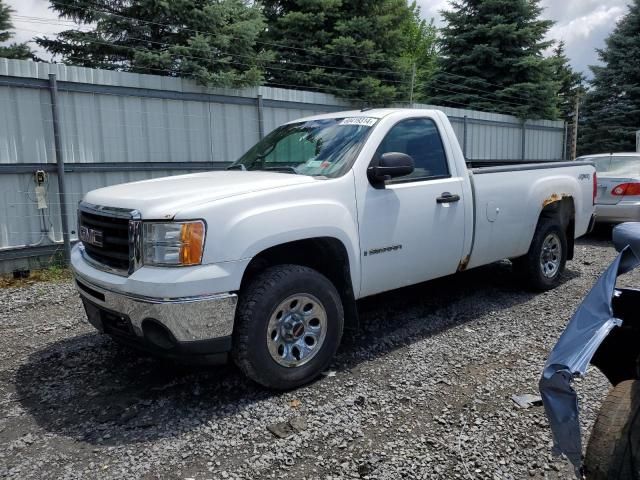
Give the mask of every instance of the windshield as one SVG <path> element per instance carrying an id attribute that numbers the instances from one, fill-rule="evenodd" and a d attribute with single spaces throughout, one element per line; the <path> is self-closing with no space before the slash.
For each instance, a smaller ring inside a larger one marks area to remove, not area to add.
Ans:
<path id="1" fill-rule="evenodd" d="M 343 174 L 351 165 L 367 136 L 377 119 L 366 117 L 352 117 L 316 120 L 284 125 L 273 131 L 235 162 L 229 169 L 276 171 L 314 176 L 337 177 Z"/>
<path id="2" fill-rule="evenodd" d="M 585 157 L 580 160 L 591 161 L 595 163 L 596 171 L 604 176 L 627 177 L 633 177 L 640 176 L 640 155 L 636 156 L 614 156 L 600 157 Z"/>

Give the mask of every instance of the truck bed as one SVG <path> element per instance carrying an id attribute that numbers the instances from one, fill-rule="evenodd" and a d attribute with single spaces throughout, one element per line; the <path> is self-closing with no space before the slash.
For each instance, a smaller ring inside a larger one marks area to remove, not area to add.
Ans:
<path id="1" fill-rule="evenodd" d="M 575 226 L 574 233 L 577 238 L 587 231 L 593 207 L 593 165 L 588 162 L 504 162 L 483 166 L 478 166 L 472 162 L 467 164 L 474 198 L 474 231 L 469 268 L 485 264 L 505 258 L 515 258 L 525 254 L 529 248 L 540 213 L 546 206 L 564 199 L 571 201 L 575 215 Z"/>
<path id="2" fill-rule="evenodd" d="M 504 160 L 485 160 L 481 161 L 471 160 L 466 160 L 467 167 L 475 174 L 504 172 L 508 171 L 531 170 L 553 168 L 560 168 L 569 166 L 586 165 L 592 165 L 592 162 L 560 161 L 552 161 L 510 160 L 506 159 Z"/>

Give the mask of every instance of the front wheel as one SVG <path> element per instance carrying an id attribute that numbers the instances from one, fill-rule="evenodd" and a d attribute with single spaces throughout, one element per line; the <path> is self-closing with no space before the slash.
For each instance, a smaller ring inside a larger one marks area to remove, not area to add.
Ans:
<path id="1" fill-rule="evenodd" d="M 328 367 L 340 343 L 344 320 L 343 308 L 336 288 L 326 277 L 313 269 L 296 265 L 280 265 L 269 268 L 257 275 L 241 293 L 234 332 L 232 355 L 236 364 L 249 378 L 266 387 L 277 389 L 291 389 L 310 382 Z"/>
<path id="2" fill-rule="evenodd" d="M 556 219 L 549 218 L 540 220 L 534 234 L 530 248 L 527 254 L 517 259 L 513 260 L 514 268 L 520 275 L 533 289 L 543 291 L 555 288 L 558 284 L 566 263 L 567 251 L 567 244 L 566 233 Z"/>

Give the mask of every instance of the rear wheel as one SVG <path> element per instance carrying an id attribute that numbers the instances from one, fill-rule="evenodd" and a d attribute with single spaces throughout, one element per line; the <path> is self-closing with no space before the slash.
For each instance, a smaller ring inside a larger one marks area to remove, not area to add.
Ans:
<path id="1" fill-rule="evenodd" d="M 233 357 L 237 365 L 249 378 L 266 387 L 277 389 L 290 389 L 309 382 L 327 368 L 337 349 L 342 335 L 344 316 L 339 294 L 333 284 L 319 272 L 306 267 L 295 265 L 280 265 L 269 268 L 257 275 L 241 293 L 234 334 Z"/>
<path id="2" fill-rule="evenodd" d="M 619 383 L 611 390 L 601 406 L 588 443 L 585 459 L 585 472 L 588 480 L 603 480 L 607 479 L 628 480 L 640 479 L 640 381 L 632 380 Z"/>
<path id="3" fill-rule="evenodd" d="M 565 232 L 557 220 L 552 218 L 546 218 L 539 221 L 528 253 L 522 257 L 513 260 L 514 268 L 525 281 L 535 290 L 549 290 L 557 286 L 566 263 L 567 249 L 567 241 Z"/>

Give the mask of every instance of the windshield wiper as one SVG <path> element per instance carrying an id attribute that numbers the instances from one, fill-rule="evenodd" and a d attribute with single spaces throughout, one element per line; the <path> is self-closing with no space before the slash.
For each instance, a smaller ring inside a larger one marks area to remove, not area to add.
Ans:
<path id="1" fill-rule="evenodd" d="M 247 170 L 244 164 L 240 163 L 239 164 L 235 164 L 228 167 L 224 170 L 238 170 L 245 171 Z"/>
<path id="2" fill-rule="evenodd" d="M 264 167 L 260 170 L 269 171 L 277 171 L 281 172 L 297 174 L 298 173 L 294 167 L 288 166 L 274 166 L 270 167 Z"/>

